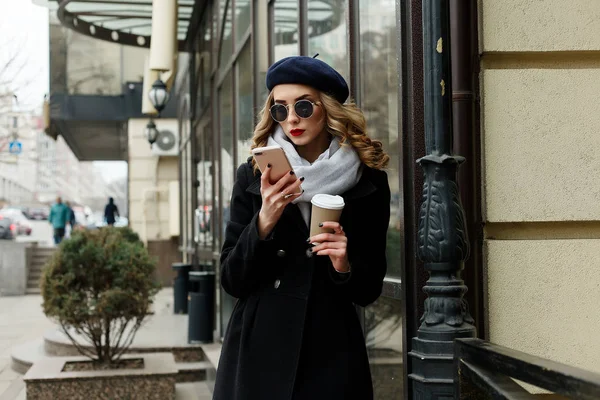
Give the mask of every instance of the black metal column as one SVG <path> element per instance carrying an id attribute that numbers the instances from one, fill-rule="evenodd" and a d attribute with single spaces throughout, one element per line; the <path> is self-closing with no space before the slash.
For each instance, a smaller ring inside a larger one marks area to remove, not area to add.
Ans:
<path id="1" fill-rule="evenodd" d="M 409 354 L 413 370 L 409 376 L 412 387 L 413 399 L 453 399 L 453 342 L 455 338 L 475 337 L 476 331 L 466 303 L 463 297 L 467 290 L 460 276 L 469 252 L 464 211 L 461 204 L 456 171 L 465 158 L 453 154 L 450 31 L 450 0 L 423 0 L 423 30 L 424 108 L 426 155 L 417 161 L 424 170 L 424 182 L 417 237 L 418 254 L 430 276 L 423 289 L 428 297 L 425 301 L 424 312 L 417 335 L 412 341 L 412 350 Z"/>

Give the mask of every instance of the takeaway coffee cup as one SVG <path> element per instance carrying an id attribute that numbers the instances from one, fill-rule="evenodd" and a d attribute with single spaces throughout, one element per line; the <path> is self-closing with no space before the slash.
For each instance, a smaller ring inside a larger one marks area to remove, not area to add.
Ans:
<path id="1" fill-rule="evenodd" d="M 323 228 L 319 227 L 319 224 L 326 221 L 330 221 L 339 222 L 339 220 L 345 205 L 344 200 L 341 196 L 336 196 L 324 194 L 316 194 L 311 201 L 312 205 L 310 232 L 310 237 L 322 233 L 333 233 L 333 229 Z"/>

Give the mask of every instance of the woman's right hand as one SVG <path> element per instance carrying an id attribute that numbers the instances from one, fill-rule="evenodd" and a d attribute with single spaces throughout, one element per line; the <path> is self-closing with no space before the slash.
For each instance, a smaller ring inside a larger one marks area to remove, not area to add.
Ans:
<path id="1" fill-rule="evenodd" d="M 304 177 L 297 178 L 293 171 L 285 175 L 274 184 L 270 183 L 271 166 L 269 164 L 261 176 L 261 186 L 262 206 L 259 213 L 258 222 L 259 237 L 264 240 L 274 228 L 281 216 L 285 207 L 295 199 L 299 197 L 302 193 L 299 189 Z"/>

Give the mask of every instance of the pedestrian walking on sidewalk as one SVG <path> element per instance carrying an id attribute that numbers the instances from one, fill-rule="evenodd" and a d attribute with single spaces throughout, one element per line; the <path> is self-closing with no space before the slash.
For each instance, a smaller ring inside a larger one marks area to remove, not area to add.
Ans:
<path id="1" fill-rule="evenodd" d="M 57 246 L 62 241 L 65 235 L 66 224 L 70 221 L 70 208 L 62 202 L 61 197 L 57 197 L 56 202 L 51 208 L 48 220 L 51 225 L 52 225 L 54 233 L 53 234 L 54 242 Z"/>
<path id="2" fill-rule="evenodd" d="M 273 166 L 267 166 L 262 174 L 252 158 L 238 168 L 230 205 L 230 214 L 221 255 L 221 282 L 225 291 L 238 299 L 225 334 L 216 380 L 214 400 L 320 400 L 373 399 L 373 388 L 364 336 L 354 305 L 367 306 L 380 296 L 386 269 L 386 237 L 390 213 L 390 192 L 385 167 L 389 160 L 380 142 L 369 138 L 363 113 L 354 103 L 345 103 L 349 95 L 348 86 L 340 74 L 324 62 L 311 57 L 289 57 L 275 63 L 268 69 L 266 81 L 270 93 L 254 133 L 252 148 L 277 145 L 283 148 L 294 170 L 274 182 L 270 176 Z M 317 194 L 341 195 L 345 205 L 339 221 L 317 221 L 334 233 L 322 233 L 309 237 L 312 198 Z"/>
<path id="3" fill-rule="evenodd" d="M 116 221 L 116 217 L 120 217 L 119 212 L 117 207 L 114 203 L 114 199 L 111 197 L 109 197 L 109 201 L 107 205 L 105 206 L 104 217 L 107 224 L 107 225 L 112 226 L 114 225 Z"/>

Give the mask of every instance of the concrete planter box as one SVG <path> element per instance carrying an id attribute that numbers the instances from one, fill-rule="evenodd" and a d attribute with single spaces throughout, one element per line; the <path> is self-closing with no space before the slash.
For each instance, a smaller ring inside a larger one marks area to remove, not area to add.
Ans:
<path id="1" fill-rule="evenodd" d="M 24 378 L 28 400 L 50 400 L 59 399 L 82 400 L 118 399 L 125 400 L 142 399 L 171 400 L 175 399 L 175 385 L 177 370 L 172 353 L 152 353 L 150 354 L 137 354 L 125 355 L 120 359 L 144 359 L 144 368 L 70 372 L 62 372 L 66 363 L 90 360 L 85 357 L 51 357 L 42 359 L 34 363 Z"/>
<path id="2" fill-rule="evenodd" d="M 17 242 L 13 240 L 0 240 L 0 296 L 20 296 L 26 294 L 27 284 L 27 268 L 29 263 L 31 243 L 27 243 Z"/>

